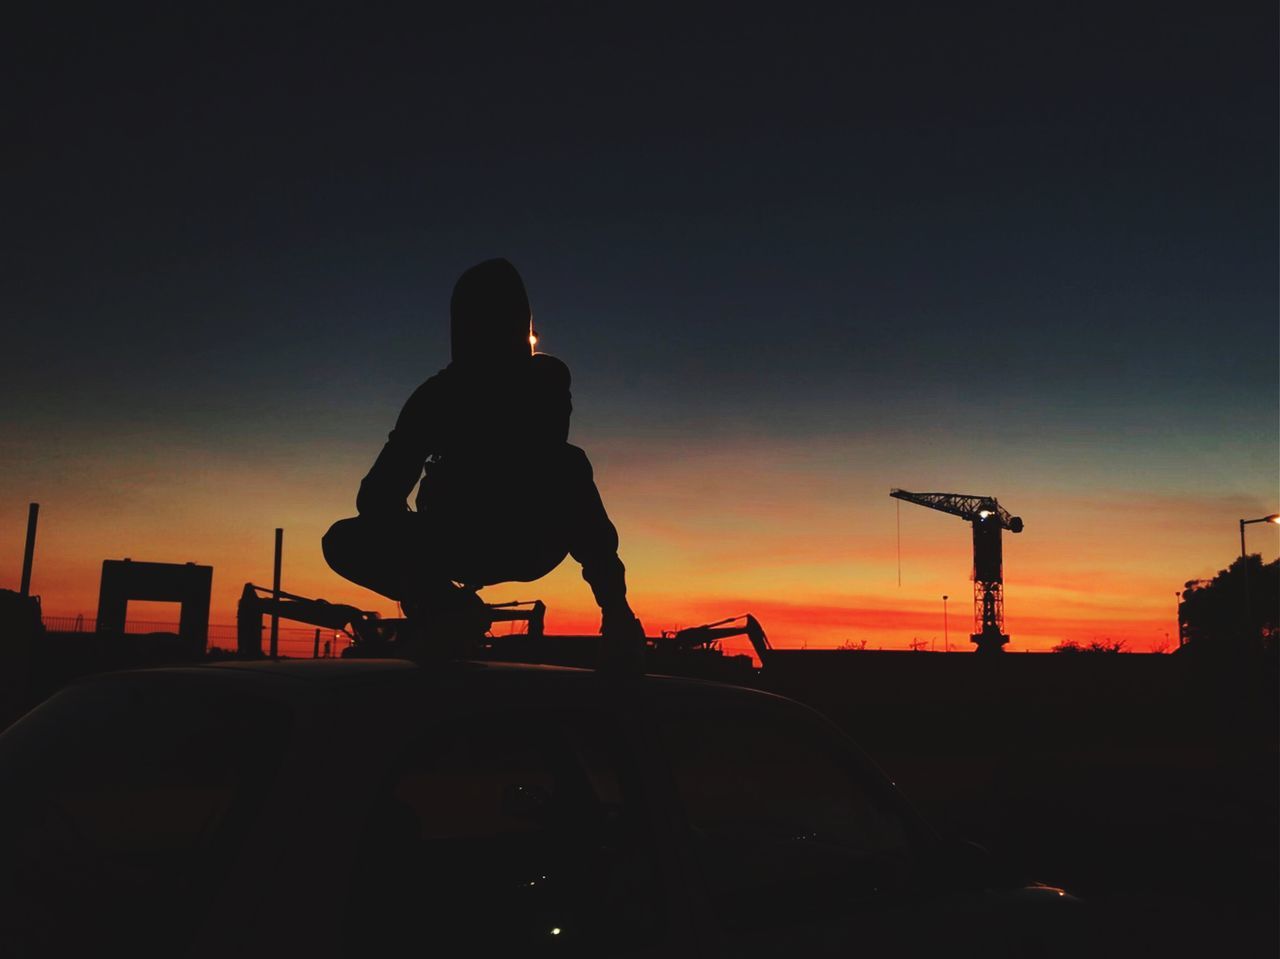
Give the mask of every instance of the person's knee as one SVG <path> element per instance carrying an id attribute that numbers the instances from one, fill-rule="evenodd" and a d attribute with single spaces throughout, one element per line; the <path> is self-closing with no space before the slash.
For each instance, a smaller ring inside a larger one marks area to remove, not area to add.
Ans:
<path id="1" fill-rule="evenodd" d="M 359 531 L 360 521 L 358 517 L 340 520 L 332 525 L 322 538 L 321 543 L 323 556 L 331 569 L 341 574 L 350 567 L 351 562 L 358 550 Z"/>

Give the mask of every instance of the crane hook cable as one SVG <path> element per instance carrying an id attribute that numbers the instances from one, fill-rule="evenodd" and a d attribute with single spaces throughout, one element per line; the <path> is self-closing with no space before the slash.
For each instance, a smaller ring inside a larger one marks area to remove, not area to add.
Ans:
<path id="1" fill-rule="evenodd" d="M 896 518 L 897 540 L 897 584 L 900 589 L 901 586 L 901 541 L 900 518 L 900 511 L 901 501 L 896 499 Z"/>

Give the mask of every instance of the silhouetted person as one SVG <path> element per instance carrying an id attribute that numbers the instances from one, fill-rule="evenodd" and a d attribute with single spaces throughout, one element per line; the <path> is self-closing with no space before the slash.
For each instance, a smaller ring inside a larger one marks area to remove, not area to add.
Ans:
<path id="1" fill-rule="evenodd" d="M 520 274 L 506 259 L 493 259 L 468 269 L 456 283 L 451 300 L 452 363 L 421 385 L 408 399 L 380 454 L 361 483 L 356 503 L 359 516 L 336 522 L 323 539 L 324 558 L 339 575 L 400 602 L 409 618 L 432 623 L 474 602 L 474 589 L 502 582 L 538 580 L 571 554 L 578 562 L 602 612 L 601 634 L 632 642 L 643 633 L 627 602 L 624 567 L 618 556 L 618 535 L 602 504 L 586 453 L 567 442 L 571 410 L 570 373 L 565 363 L 535 351 L 530 307 Z M 409 510 L 406 497 L 420 480 L 415 513 Z"/>

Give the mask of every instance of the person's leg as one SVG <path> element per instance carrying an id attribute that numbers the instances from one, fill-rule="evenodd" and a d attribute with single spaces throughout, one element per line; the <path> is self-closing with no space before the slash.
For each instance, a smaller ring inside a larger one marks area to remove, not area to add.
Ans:
<path id="1" fill-rule="evenodd" d="M 440 558 L 451 580 L 479 587 L 508 582 L 530 582 L 544 577 L 568 556 L 569 535 L 557 491 L 561 457 L 545 456 L 532 463 L 525 463 L 519 473 L 488 477 L 489 482 L 477 482 L 448 496 L 437 496 L 419 502 L 424 541 L 432 554 Z"/>
<path id="2" fill-rule="evenodd" d="M 323 553 L 331 568 L 345 578 L 399 602 L 410 625 L 399 629 L 393 647 L 369 646 L 366 654 L 381 655 L 393 654 L 421 660 L 450 659 L 463 654 L 469 644 L 482 637 L 489 624 L 483 602 L 472 591 L 456 586 L 451 577 L 440 571 L 448 567 L 435 559 L 438 550 L 447 558 L 449 545 L 430 535 L 421 515 L 408 512 L 386 517 L 358 516 L 335 523 L 322 539 Z"/>
<path id="3" fill-rule="evenodd" d="M 625 605 L 624 569 L 617 555 L 618 538 L 594 483 L 591 465 L 582 449 L 564 443 L 526 461 L 518 490 L 506 483 L 482 490 L 471 489 L 441 501 L 421 503 L 422 511 L 374 517 L 364 515 L 336 522 L 323 539 L 323 551 L 329 566 L 345 578 L 398 601 L 414 601 L 434 595 L 453 581 L 479 587 L 514 581 L 530 582 L 548 574 L 571 553 L 583 566 L 583 573 L 603 610 Z"/>
<path id="4" fill-rule="evenodd" d="M 426 550 L 420 522 L 416 514 L 407 512 L 383 517 L 360 516 L 337 521 L 322 538 L 322 549 L 325 559 L 333 570 L 350 581 L 397 601 L 411 600 L 424 588 L 424 579 L 448 581 L 443 577 L 430 575 L 422 559 Z"/>
<path id="5" fill-rule="evenodd" d="M 460 569 L 463 574 L 459 581 L 473 586 L 489 586 L 509 582 L 527 583 L 543 578 L 563 562 L 569 553 L 566 534 L 558 526 L 536 520 L 532 520 L 501 532 L 488 541 L 488 555 L 481 554 L 470 557 Z"/>

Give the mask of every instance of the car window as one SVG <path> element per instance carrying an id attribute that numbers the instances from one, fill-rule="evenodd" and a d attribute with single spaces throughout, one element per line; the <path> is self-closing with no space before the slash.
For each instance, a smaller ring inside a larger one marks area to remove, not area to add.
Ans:
<path id="1" fill-rule="evenodd" d="M 277 704 L 216 689 L 209 682 L 122 681 L 73 687 L 57 695 L 0 736 L 0 934 L 7 944 L 20 943 L 19 954 L 67 955 L 80 948 L 125 941 L 134 954 L 169 954 L 195 931 L 210 890 L 227 874 L 240 840 L 280 762 L 292 720 L 289 710 Z"/>
<path id="2" fill-rule="evenodd" d="M 902 888 L 909 879 L 913 860 L 908 824 L 881 784 L 826 727 L 791 709 L 670 704 L 660 708 L 659 728 L 710 898 L 723 925 L 746 928 L 787 921 Z"/>
<path id="3" fill-rule="evenodd" d="M 607 716 L 565 711 L 541 713 L 502 713 L 435 726 L 399 758 L 372 805 L 357 864 L 347 926 L 347 952 L 351 955 L 400 955 L 405 939 L 464 948 L 472 955 L 617 955 L 660 938 L 663 926 L 644 791 L 623 738 Z"/>

